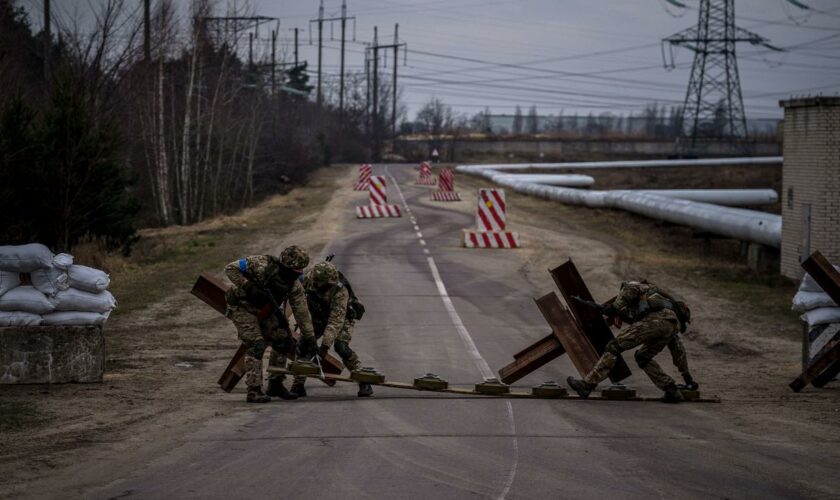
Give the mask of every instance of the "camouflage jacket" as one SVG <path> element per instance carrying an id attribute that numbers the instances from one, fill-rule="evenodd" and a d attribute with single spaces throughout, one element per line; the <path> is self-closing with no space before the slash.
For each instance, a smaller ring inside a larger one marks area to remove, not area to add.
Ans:
<path id="1" fill-rule="evenodd" d="M 252 285 L 259 289 L 270 291 L 278 305 L 287 300 L 303 337 L 314 337 L 314 331 L 304 289 L 299 280 L 293 275 L 283 276 L 284 269 L 275 257 L 268 255 L 257 255 L 243 258 L 228 264 L 225 268 L 225 274 L 234 285 L 226 294 L 227 303 L 232 306 L 242 307 L 255 314 L 271 302 L 260 295 L 248 295 Z"/>
<path id="2" fill-rule="evenodd" d="M 340 281 L 332 287 L 324 288 L 318 288 L 312 285 L 311 270 L 307 274 L 305 280 L 305 288 L 308 303 L 316 336 L 323 335 L 322 346 L 330 347 L 344 327 L 347 320 L 347 311 L 350 295 L 348 291 Z"/>
<path id="3" fill-rule="evenodd" d="M 631 281 L 622 283 L 621 289 L 613 304 L 622 319 L 630 323 L 643 319 L 663 319 L 678 322 L 677 314 L 670 308 L 657 308 L 656 304 L 668 299 L 656 293 L 656 287 L 651 284 Z"/>

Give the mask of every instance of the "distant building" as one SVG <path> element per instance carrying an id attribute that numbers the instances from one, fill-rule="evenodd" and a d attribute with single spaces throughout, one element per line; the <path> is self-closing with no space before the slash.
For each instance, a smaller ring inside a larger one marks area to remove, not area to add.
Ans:
<path id="1" fill-rule="evenodd" d="M 781 273 L 789 278 L 800 279 L 803 272 L 799 263 L 816 249 L 834 264 L 840 264 L 840 97 L 809 97 L 781 101 L 780 106 L 784 107 L 783 142 L 783 196 L 782 209 L 783 221 L 781 255 Z"/>

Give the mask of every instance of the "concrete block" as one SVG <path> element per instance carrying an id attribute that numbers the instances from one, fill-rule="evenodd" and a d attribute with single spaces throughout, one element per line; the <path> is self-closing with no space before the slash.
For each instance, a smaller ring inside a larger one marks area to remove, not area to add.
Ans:
<path id="1" fill-rule="evenodd" d="M 103 330 L 97 326 L 43 326 L 41 327 L 0 327 L 0 384 L 30 384 L 78 382 L 83 383 L 102 382 L 105 366 L 105 346 Z"/>

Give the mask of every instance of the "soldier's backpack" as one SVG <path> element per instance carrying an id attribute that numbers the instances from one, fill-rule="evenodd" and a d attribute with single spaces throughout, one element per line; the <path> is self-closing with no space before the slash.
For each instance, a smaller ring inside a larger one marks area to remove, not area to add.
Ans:
<path id="1" fill-rule="evenodd" d="M 355 294 L 349 282 L 342 272 L 338 270 L 339 281 L 343 287 L 347 289 L 350 297 L 348 302 L 347 311 L 347 319 L 357 321 L 361 319 L 365 311 L 365 307 L 359 300 Z"/>
<path id="2" fill-rule="evenodd" d="M 661 288 L 655 287 L 655 293 L 663 297 L 669 301 L 671 306 L 670 308 L 674 311 L 679 321 L 680 333 L 684 333 L 687 329 L 688 325 L 691 321 L 691 312 L 686 302 L 673 294 L 663 290 Z"/>

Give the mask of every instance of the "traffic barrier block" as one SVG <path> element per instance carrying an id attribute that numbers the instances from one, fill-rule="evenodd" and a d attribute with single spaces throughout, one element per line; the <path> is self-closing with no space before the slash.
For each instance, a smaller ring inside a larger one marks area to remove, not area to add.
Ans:
<path id="1" fill-rule="evenodd" d="M 434 201 L 462 201 L 458 193 L 454 191 L 454 172 L 449 168 L 444 168 L 438 176 L 438 183 L 439 191 L 433 192 L 431 199 Z"/>
<path id="2" fill-rule="evenodd" d="M 428 162 L 422 162 L 420 166 L 420 170 L 419 175 L 416 181 L 416 185 L 431 185 L 433 186 L 437 184 L 437 180 L 432 176 L 431 168 Z"/>
<path id="3" fill-rule="evenodd" d="M 504 189 L 479 189 L 476 216 L 476 230 L 468 229 L 463 232 L 463 246 L 467 248 L 517 248 L 521 247 L 519 233 L 506 230 L 506 206 Z"/>
<path id="4" fill-rule="evenodd" d="M 493 231 L 489 232 L 485 231 L 464 230 L 463 241 L 463 246 L 467 248 L 520 248 L 519 232 L 501 231 Z"/>
<path id="5" fill-rule="evenodd" d="M 436 191 L 431 194 L 432 201 L 461 201 L 461 198 L 458 192 L 452 191 Z"/>
<path id="6" fill-rule="evenodd" d="M 355 208 L 357 218 L 376 218 L 401 217 L 401 208 L 397 205 L 391 205 L 387 204 L 387 199 L 386 182 L 384 176 L 371 176 L 369 180 L 369 185 L 370 201 L 368 206 L 358 206 Z"/>
<path id="7" fill-rule="evenodd" d="M 364 191 L 369 189 L 369 181 L 372 174 L 372 165 L 368 164 L 362 164 L 359 169 L 359 177 L 358 181 L 354 185 L 354 190 L 359 191 Z"/>

